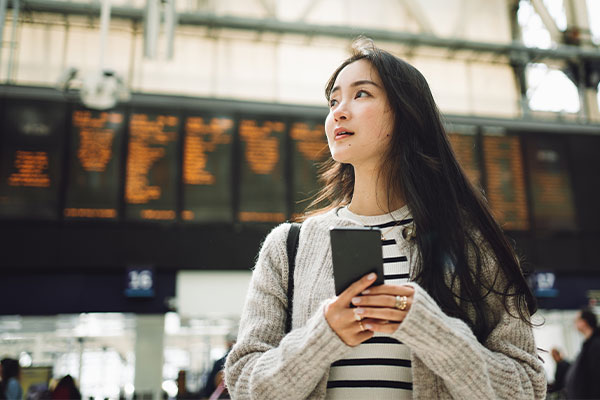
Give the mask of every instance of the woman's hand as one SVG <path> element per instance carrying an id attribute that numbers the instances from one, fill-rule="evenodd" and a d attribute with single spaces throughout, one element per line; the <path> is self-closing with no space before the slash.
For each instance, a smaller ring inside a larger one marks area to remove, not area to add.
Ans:
<path id="1" fill-rule="evenodd" d="M 361 319 L 363 318 L 356 314 L 350 307 L 353 298 L 359 296 L 361 292 L 365 291 L 375 280 L 377 274 L 371 273 L 356 281 L 325 307 L 325 317 L 329 325 L 333 329 L 343 342 L 350 346 L 355 346 L 371 338 L 374 334 Z"/>
<path id="2" fill-rule="evenodd" d="M 413 302 L 414 294 L 414 287 L 403 285 L 390 285 L 385 284 L 372 287 L 361 292 L 362 296 L 354 296 L 351 301 L 353 305 L 358 306 L 352 310 L 357 315 L 363 318 L 365 328 L 371 331 L 391 334 L 397 329 L 408 313 Z"/>

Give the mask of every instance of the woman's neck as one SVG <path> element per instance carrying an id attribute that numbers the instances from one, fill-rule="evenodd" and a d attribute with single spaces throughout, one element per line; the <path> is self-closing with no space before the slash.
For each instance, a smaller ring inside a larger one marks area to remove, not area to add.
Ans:
<path id="1" fill-rule="evenodd" d="M 385 179 L 381 179 L 375 169 L 355 168 L 354 167 L 355 176 L 353 197 L 348 207 L 350 211 L 356 214 L 368 216 L 386 214 L 398 209 L 405 205 L 404 199 L 394 195 L 390 200 L 390 204 L 388 204 L 388 197 L 389 189 L 385 184 Z"/>

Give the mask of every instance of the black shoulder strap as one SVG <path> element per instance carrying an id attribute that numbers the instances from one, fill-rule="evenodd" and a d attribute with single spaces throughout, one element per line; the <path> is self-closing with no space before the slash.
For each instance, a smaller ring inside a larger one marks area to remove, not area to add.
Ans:
<path id="1" fill-rule="evenodd" d="M 286 329 L 285 333 L 289 333 L 291 331 L 292 321 L 292 310 L 294 282 L 293 277 L 294 277 L 295 261 L 297 250 L 298 248 L 299 236 L 301 225 L 300 223 L 291 223 L 287 239 L 287 246 L 288 266 L 289 264 L 288 273 L 287 302 L 287 308 Z"/>

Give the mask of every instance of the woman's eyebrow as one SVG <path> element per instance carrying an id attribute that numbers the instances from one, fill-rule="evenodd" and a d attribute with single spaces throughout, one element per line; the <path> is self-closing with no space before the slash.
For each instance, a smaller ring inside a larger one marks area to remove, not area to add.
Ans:
<path id="1" fill-rule="evenodd" d="M 374 82 L 370 80 L 359 80 L 350 84 L 350 87 L 354 87 L 366 84 L 369 84 L 375 86 L 379 88 L 379 85 Z M 340 90 L 340 85 L 336 86 L 331 90 L 330 95 L 334 93 L 335 91 Z"/>

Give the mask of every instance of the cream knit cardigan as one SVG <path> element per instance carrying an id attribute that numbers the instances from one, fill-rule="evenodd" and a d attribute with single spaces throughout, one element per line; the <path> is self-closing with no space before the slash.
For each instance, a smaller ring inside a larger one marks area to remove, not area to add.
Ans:
<path id="1" fill-rule="evenodd" d="M 226 361 L 225 371 L 226 383 L 233 399 L 325 399 L 330 364 L 344 357 L 349 348 L 330 327 L 324 316 L 324 304 L 335 296 L 329 234 L 330 226 L 351 226 L 353 222 L 339 218 L 334 211 L 309 218 L 303 223 L 300 235 L 294 278 L 293 324 L 291 332 L 284 336 L 287 301 L 287 277 L 288 265 L 286 243 L 289 224 L 283 224 L 275 228 L 265 239 L 255 266 L 240 323 L 238 339 Z M 418 284 L 410 282 L 415 289 L 413 304 L 400 326 L 391 336 L 409 346 L 411 353 L 413 384 L 413 398 L 418 399 L 544 399 L 546 390 L 546 379 L 542 365 L 537 355 L 531 327 L 517 318 L 511 317 L 504 309 L 497 296 L 486 297 L 493 315 L 494 327 L 483 346 L 476 338 L 469 327 L 462 320 L 447 316 L 436 303 Z M 395 238 L 404 253 L 409 255 L 409 262 L 414 266 L 413 246 L 399 235 Z M 511 302 L 511 314 L 517 315 Z"/>

